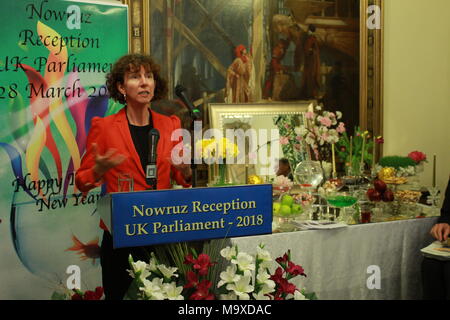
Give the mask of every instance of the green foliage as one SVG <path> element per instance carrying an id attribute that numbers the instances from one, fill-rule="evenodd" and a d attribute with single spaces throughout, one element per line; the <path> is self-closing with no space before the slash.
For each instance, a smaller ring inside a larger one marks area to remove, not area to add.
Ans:
<path id="1" fill-rule="evenodd" d="M 307 292 L 303 289 L 301 292 L 307 299 L 312 300 L 318 300 L 318 298 L 315 292 L 311 292 L 309 293 Z"/>
<path id="2" fill-rule="evenodd" d="M 346 132 L 344 132 L 337 144 L 336 153 L 338 158 L 346 164 L 351 164 L 354 172 L 359 172 L 360 166 L 363 141 L 363 133 L 358 126 L 355 130 L 356 134 L 352 140 L 352 148 L 350 148 L 350 138 Z M 363 160 L 366 165 L 371 165 L 372 161 L 373 153 L 373 140 L 366 137 L 364 149 Z M 350 149 L 352 149 L 352 159 L 350 159 Z"/>
<path id="3" fill-rule="evenodd" d="M 303 142 L 296 141 L 297 135 L 294 129 L 302 124 L 302 122 L 298 115 L 280 115 L 273 118 L 273 122 L 278 128 L 280 137 L 285 137 L 289 139 L 289 143 L 285 145 L 281 145 L 284 157 L 288 159 L 292 171 L 295 169 L 296 165 L 302 161 L 306 160 L 306 147 Z M 294 148 L 296 144 L 298 148 Z"/>
<path id="4" fill-rule="evenodd" d="M 404 168 L 410 166 L 416 166 L 416 162 L 410 158 L 409 157 L 399 156 L 385 156 L 380 159 L 379 164 L 383 167 L 392 167 L 396 169 L 403 167 Z"/>
<path id="5" fill-rule="evenodd" d="M 66 295 L 67 294 L 56 292 L 55 290 L 52 295 L 50 299 L 53 300 L 67 300 L 71 298 Z"/>

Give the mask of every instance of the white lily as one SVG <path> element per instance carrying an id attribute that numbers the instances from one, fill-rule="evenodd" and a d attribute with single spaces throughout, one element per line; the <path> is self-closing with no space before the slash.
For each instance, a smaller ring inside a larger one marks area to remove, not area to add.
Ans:
<path id="1" fill-rule="evenodd" d="M 151 271 L 157 271 L 157 260 L 153 252 L 151 253 L 151 257 L 149 262 L 148 269 Z"/>
<path id="2" fill-rule="evenodd" d="M 217 286 L 218 288 L 224 285 L 225 284 L 236 282 L 239 278 L 239 275 L 236 275 L 236 266 L 234 265 L 226 267 L 226 271 L 220 273 L 220 276 L 221 280 L 219 281 Z"/>
<path id="3" fill-rule="evenodd" d="M 184 298 L 181 294 L 183 287 L 181 286 L 177 287 L 175 282 L 170 282 L 172 283 L 167 283 L 163 284 L 163 290 L 166 295 L 168 300 L 184 300 Z"/>
<path id="4" fill-rule="evenodd" d="M 162 300 L 166 297 L 165 296 L 161 290 L 161 286 L 162 282 L 156 281 L 154 280 L 158 280 L 157 279 L 156 277 L 153 281 L 150 281 L 146 279 L 143 282 L 144 287 L 141 287 L 140 290 L 143 291 L 146 297 L 151 300 Z"/>
<path id="5" fill-rule="evenodd" d="M 259 246 L 257 248 L 257 260 L 261 261 L 260 262 L 260 266 L 263 268 L 268 267 L 268 265 L 272 260 L 271 256 L 269 251 L 265 250 Z"/>
<path id="6" fill-rule="evenodd" d="M 261 291 L 257 293 L 253 293 L 253 296 L 255 300 L 270 300 L 270 297 L 266 296 Z"/>
<path id="7" fill-rule="evenodd" d="M 175 277 L 179 277 L 177 276 L 179 275 L 174 273 L 178 270 L 177 269 L 176 267 L 168 267 L 162 264 L 161 264 L 157 266 L 159 267 L 158 268 L 161 272 L 165 278 L 169 279 L 174 276 Z"/>
<path id="8" fill-rule="evenodd" d="M 294 300 L 307 300 L 307 299 L 299 290 L 295 290 L 294 295 Z"/>
<path id="9" fill-rule="evenodd" d="M 226 289 L 234 292 L 239 298 L 239 300 L 249 300 L 250 298 L 249 294 L 247 293 L 253 292 L 254 288 L 252 285 L 250 285 L 251 276 L 245 275 L 243 276 L 239 276 L 239 280 L 235 283 L 227 284 Z"/>
<path id="10" fill-rule="evenodd" d="M 237 254 L 236 246 L 231 246 L 233 247 L 227 247 L 221 250 L 220 252 L 221 256 L 225 258 L 228 262 L 229 261 Z"/>
<path id="11" fill-rule="evenodd" d="M 270 274 L 267 273 L 266 269 L 259 268 L 261 269 L 258 270 L 258 274 L 256 278 L 258 284 L 263 284 L 270 280 Z"/>
<path id="12" fill-rule="evenodd" d="M 245 274 L 247 272 L 245 271 L 250 271 L 255 270 L 255 265 L 253 262 L 253 257 L 250 255 L 244 252 L 239 252 L 236 258 L 231 260 L 232 263 L 237 265 L 242 272 L 243 270 Z"/>
<path id="13" fill-rule="evenodd" d="M 128 270 L 129 274 L 134 278 L 137 273 L 139 273 L 139 277 L 141 280 L 145 280 L 151 273 L 148 269 L 148 265 L 144 262 L 142 261 L 138 261 L 136 262 L 132 262 L 132 266 L 133 270 Z"/>

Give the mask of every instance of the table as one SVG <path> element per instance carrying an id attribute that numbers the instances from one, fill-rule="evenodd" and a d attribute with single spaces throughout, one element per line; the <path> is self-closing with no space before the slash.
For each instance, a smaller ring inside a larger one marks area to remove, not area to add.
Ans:
<path id="1" fill-rule="evenodd" d="M 238 245 L 239 251 L 243 251 L 253 255 L 256 251 L 256 246 L 261 243 L 265 244 L 265 248 L 272 254 L 272 259 L 281 256 L 290 248 L 293 262 L 302 266 L 305 270 L 307 278 L 299 276 L 292 280 L 297 286 L 304 287 L 309 292 L 315 292 L 318 298 L 322 300 L 335 300 L 422 299 L 421 264 L 423 257 L 419 250 L 430 244 L 433 240 L 429 233 L 430 229 L 437 222 L 437 217 L 426 218 L 346 226 L 348 227 L 330 230 L 313 230 L 257 236 L 235 238 L 231 238 L 231 243 Z M 367 282 L 374 283 L 373 278 L 376 274 L 367 271 L 370 266 L 379 266 L 381 288 L 368 289 Z M 278 265 L 274 262 L 271 271 Z"/>

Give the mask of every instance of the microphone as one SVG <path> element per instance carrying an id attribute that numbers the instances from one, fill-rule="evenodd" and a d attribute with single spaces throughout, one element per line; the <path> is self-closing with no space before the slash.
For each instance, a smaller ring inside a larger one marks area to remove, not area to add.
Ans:
<path id="1" fill-rule="evenodd" d="M 157 147 L 160 136 L 159 131 L 153 127 L 148 133 L 149 143 L 149 149 L 148 160 L 146 168 L 146 182 L 154 189 L 156 189 L 157 175 L 157 168 L 156 164 L 157 158 Z"/>
<path id="2" fill-rule="evenodd" d="M 185 105 L 187 106 L 190 111 L 191 115 L 194 120 L 197 120 L 201 118 L 201 113 L 199 109 L 195 107 L 192 103 L 187 97 L 185 93 L 186 89 L 181 85 L 177 85 L 175 88 L 175 92 L 176 96 L 180 98 Z"/>

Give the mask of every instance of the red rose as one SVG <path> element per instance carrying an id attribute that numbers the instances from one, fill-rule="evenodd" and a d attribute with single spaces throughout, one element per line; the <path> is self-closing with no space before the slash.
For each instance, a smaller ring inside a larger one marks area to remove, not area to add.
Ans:
<path id="1" fill-rule="evenodd" d="M 415 161 L 417 164 L 423 161 L 426 161 L 426 155 L 423 153 L 419 151 L 413 151 L 408 154 L 408 157 Z"/>

